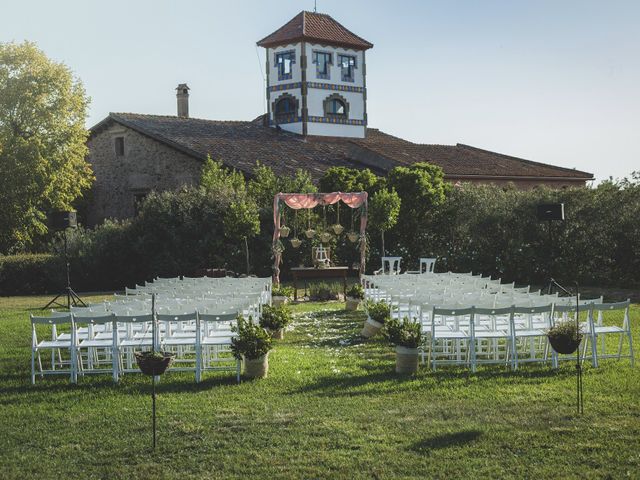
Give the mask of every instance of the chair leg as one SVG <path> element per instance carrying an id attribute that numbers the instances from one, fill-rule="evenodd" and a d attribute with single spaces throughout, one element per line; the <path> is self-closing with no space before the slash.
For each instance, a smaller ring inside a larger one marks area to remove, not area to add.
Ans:
<path id="1" fill-rule="evenodd" d="M 635 366 L 634 365 L 634 355 L 632 339 L 631 331 L 629 330 L 627 333 L 629 345 L 630 355 L 630 359 L 631 367 Z"/>
<path id="2" fill-rule="evenodd" d="M 588 337 L 591 343 L 592 365 L 594 368 L 598 368 L 599 364 L 597 350 L 597 334 L 594 333 Z"/>
<path id="3" fill-rule="evenodd" d="M 31 357 L 31 381 L 32 385 L 35 385 L 35 353 L 33 349 L 32 348 Z"/>

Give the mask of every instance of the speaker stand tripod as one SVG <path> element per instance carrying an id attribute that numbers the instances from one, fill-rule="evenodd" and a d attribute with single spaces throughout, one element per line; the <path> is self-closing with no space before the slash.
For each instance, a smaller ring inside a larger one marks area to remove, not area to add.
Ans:
<path id="1" fill-rule="evenodd" d="M 54 305 L 60 307 L 70 309 L 71 306 L 79 306 L 86 307 L 86 305 L 74 290 L 72 289 L 70 281 L 70 264 L 68 254 L 67 235 L 65 230 L 64 233 L 64 252 L 66 264 L 66 278 L 67 282 L 65 290 L 60 293 L 42 308 L 43 311 Z M 66 297 L 66 304 L 60 302 Z"/>

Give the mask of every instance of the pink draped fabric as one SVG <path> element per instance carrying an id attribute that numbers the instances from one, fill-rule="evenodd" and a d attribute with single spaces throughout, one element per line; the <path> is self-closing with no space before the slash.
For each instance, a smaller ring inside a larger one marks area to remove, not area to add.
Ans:
<path id="1" fill-rule="evenodd" d="M 363 275 L 365 266 L 366 240 L 365 236 L 367 220 L 367 200 L 368 196 L 367 192 L 334 192 L 330 193 L 312 193 L 308 194 L 294 193 L 279 193 L 275 195 L 273 211 L 274 227 L 273 241 L 272 248 L 274 257 L 273 276 L 273 280 L 275 284 L 279 284 L 280 265 L 282 257 L 281 247 L 279 246 L 280 230 L 280 202 L 281 200 L 289 207 L 293 209 L 310 209 L 320 205 L 331 205 L 341 201 L 351 208 L 358 208 L 364 206 L 360 220 L 360 263 L 359 274 Z"/>

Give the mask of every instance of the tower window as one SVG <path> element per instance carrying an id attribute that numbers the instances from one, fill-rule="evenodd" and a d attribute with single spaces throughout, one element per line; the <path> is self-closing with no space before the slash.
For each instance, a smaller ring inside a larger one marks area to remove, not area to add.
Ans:
<path id="1" fill-rule="evenodd" d="M 333 57 L 332 53 L 317 51 L 313 51 L 313 63 L 316 64 L 316 74 L 317 78 L 322 79 L 330 79 L 330 67 L 333 63 Z"/>
<path id="2" fill-rule="evenodd" d="M 115 155 L 119 157 L 124 156 L 124 137 L 115 137 L 114 139 Z"/>
<path id="3" fill-rule="evenodd" d="M 348 103 L 344 98 L 337 94 L 333 94 L 327 98 L 324 102 L 324 109 L 326 117 L 339 117 L 348 118 L 348 113 L 349 107 Z"/>
<path id="4" fill-rule="evenodd" d="M 295 64 L 295 50 L 289 50 L 291 51 L 282 52 L 275 54 L 275 63 L 277 67 L 278 73 L 278 80 L 286 80 L 292 78 L 292 74 L 293 64 Z"/>
<path id="5" fill-rule="evenodd" d="M 275 102 L 273 107 L 276 123 L 289 123 L 295 121 L 298 111 L 298 100 L 294 97 L 285 93 Z"/>
<path id="6" fill-rule="evenodd" d="M 339 55 L 338 58 L 341 69 L 342 77 L 342 81 L 354 82 L 355 78 L 354 71 L 356 67 L 356 57 L 347 55 Z"/>

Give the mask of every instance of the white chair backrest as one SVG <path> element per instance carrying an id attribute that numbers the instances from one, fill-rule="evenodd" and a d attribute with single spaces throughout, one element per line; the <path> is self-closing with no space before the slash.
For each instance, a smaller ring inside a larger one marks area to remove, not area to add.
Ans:
<path id="1" fill-rule="evenodd" d="M 386 275 L 396 275 L 400 274 L 400 264 L 403 257 L 382 257 L 382 273 Z"/>
<path id="2" fill-rule="evenodd" d="M 419 273 L 423 274 L 428 273 L 434 273 L 434 269 L 436 261 L 436 258 L 421 258 L 420 257 L 419 262 L 420 260 Z"/>

